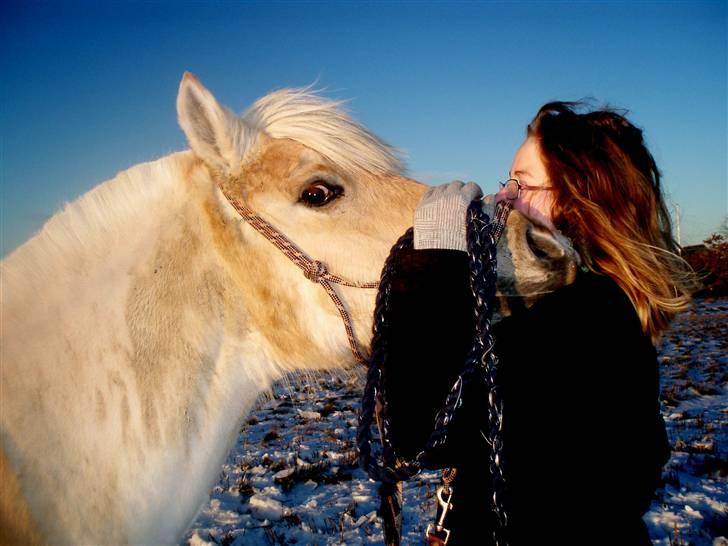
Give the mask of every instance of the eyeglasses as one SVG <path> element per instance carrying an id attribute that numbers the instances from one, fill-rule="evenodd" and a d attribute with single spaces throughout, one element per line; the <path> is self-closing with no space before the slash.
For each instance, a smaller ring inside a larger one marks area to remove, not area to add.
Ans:
<path id="1" fill-rule="evenodd" d="M 527 190 L 536 191 L 541 190 L 550 191 L 554 189 L 550 186 L 537 186 L 527 185 L 514 178 L 510 178 L 504 182 L 499 182 L 501 190 L 505 190 L 505 198 L 508 200 L 515 200 L 519 198 L 522 190 Z"/>

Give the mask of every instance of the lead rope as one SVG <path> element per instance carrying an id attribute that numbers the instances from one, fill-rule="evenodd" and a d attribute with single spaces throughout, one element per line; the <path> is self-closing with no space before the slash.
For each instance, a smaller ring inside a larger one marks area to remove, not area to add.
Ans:
<path id="1" fill-rule="evenodd" d="M 324 263 L 311 258 L 298 248 L 284 235 L 268 222 L 257 214 L 251 209 L 229 194 L 222 186 L 217 186 L 230 204 L 247 223 L 272 243 L 303 271 L 304 276 L 313 282 L 321 285 L 327 293 L 337 309 L 343 321 L 351 351 L 358 362 L 363 365 L 367 365 L 367 361 L 361 352 L 353 331 L 352 321 L 342 301 L 331 283 L 351 287 L 373 289 L 379 286 L 379 282 L 360 282 L 350 281 L 340 276 L 330 273 Z"/>
<path id="2" fill-rule="evenodd" d="M 492 508 L 496 515 L 497 527 L 491 531 L 496 546 L 505 546 L 506 511 L 503 502 L 505 483 L 503 472 L 502 435 L 502 404 L 497 385 L 498 360 L 492 349 L 494 341 L 490 333 L 490 323 L 496 285 L 496 244 L 503 231 L 511 206 L 509 202 L 500 202 L 496 208 L 495 221 L 491 222 L 479 201 L 474 201 L 468 208 L 467 240 L 470 272 L 470 282 L 475 300 L 474 308 L 476 328 L 474 343 L 463 367 L 446 398 L 444 406 L 437 414 L 433 430 L 424 448 L 410 461 L 397 456 L 389 438 L 390 427 L 387 412 L 384 373 L 387 354 L 388 311 L 392 277 L 395 273 L 395 255 L 413 245 L 413 228 L 409 229 L 393 246 L 382 272 L 377 297 L 373 327 L 372 353 L 360 410 L 357 435 L 360 463 L 372 479 L 382 482 L 381 489 L 384 504 L 386 494 L 395 499 L 394 486 L 426 468 L 433 450 L 446 448 L 450 425 L 457 417 L 465 394 L 477 397 L 478 391 L 487 393 L 488 413 L 488 429 L 484 434 L 491 447 L 489 467 L 493 488 Z M 441 532 L 440 544 L 446 544 L 450 534 L 444 527 L 444 517 L 452 506 L 449 500 L 453 490 L 446 481 L 448 500 L 442 498 L 443 488 L 438 489 L 438 500 L 444 512 L 435 529 L 439 526 Z M 379 413 L 379 428 L 382 447 L 379 454 L 372 453 L 372 427 L 378 403 L 381 409 Z M 387 544 L 399 544 L 399 528 L 395 536 L 384 536 Z M 387 519 L 399 518 L 401 509 L 395 505 L 397 512 L 383 514 Z M 391 522 L 385 521 L 385 532 L 392 527 Z M 446 473 L 455 472 L 447 468 Z"/>

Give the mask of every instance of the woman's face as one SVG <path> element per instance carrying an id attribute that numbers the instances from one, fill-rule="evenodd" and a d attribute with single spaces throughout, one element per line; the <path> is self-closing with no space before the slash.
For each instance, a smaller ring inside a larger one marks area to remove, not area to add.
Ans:
<path id="1" fill-rule="evenodd" d="M 517 180 L 524 185 L 538 187 L 549 187 L 549 182 L 545 166 L 542 159 L 538 140 L 532 137 L 528 137 L 515 154 L 510 171 L 509 177 Z M 539 190 L 522 188 L 519 197 L 513 203 L 515 209 L 532 219 L 550 229 L 554 229 L 551 216 L 551 206 L 553 202 L 553 192 L 548 190 Z M 503 189 L 496 196 L 496 202 L 505 198 Z"/>

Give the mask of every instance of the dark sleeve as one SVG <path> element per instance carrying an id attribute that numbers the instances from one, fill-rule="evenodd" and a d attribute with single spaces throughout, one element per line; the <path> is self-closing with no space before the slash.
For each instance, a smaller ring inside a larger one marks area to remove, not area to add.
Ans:
<path id="1" fill-rule="evenodd" d="M 643 532 L 641 516 L 648 509 L 663 466 L 669 456 L 664 424 L 659 412 L 659 380 L 655 348 L 643 333 L 635 311 L 624 293 L 607 277 L 585 273 L 572 285 L 547 296 L 521 315 L 504 319 L 495 328 L 504 401 L 505 459 L 514 541 L 540 522 L 563 540 L 578 537 L 601 526 L 635 537 Z"/>
<path id="2" fill-rule="evenodd" d="M 397 256 L 392 280 L 388 322 L 388 357 L 385 372 L 386 393 L 395 446 L 407 457 L 412 457 L 423 448 L 433 428 L 437 411 L 443 407 L 446 396 L 455 380 L 471 347 L 474 332 L 473 297 L 469 287 L 468 257 L 465 253 L 452 250 L 426 249 L 404 251 Z M 471 423 L 462 423 L 459 428 L 478 441 L 478 426 Z"/>
<path id="3" fill-rule="evenodd" d="M 398 256 L 392 286 L 389 322 L 389 357 L 385 374 L 386 393 L 395 446 L 400 454 L 411 458 L 423 448 L 433 428 L 436 414 L 444 405 L 445 399 L 471 348 L 474 333 L 473 298 L 469 283 L 468 256 L 459 250 L 407 250 Z M 486 544 L 494 521 L 489 505 L 491 487 L 488 469 L 488 447 L 480 433 L 482 422 L 487 417 L 482 412 L 466 411 L 461 414 L 461 420 L 452 427 L 450 442 L 452 450 L 434 458 L 439 467 L 457 466 L 453 502 L 457 507 L 448 515 L 447 526 L 453 533 L 449 545 Z"/>

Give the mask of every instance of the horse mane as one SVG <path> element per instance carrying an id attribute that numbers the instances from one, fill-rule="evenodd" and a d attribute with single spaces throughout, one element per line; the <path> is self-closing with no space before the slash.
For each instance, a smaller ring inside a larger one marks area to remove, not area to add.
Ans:
<path id="1" fill-rule="evenodd" d="M 345 102 L 328 99 L 315 94 L 310 87 L 278 90 L 259 99 L 243 114 L 243 121 L 250 127 L 264 132 L 274 138 L 286 138 L 297 141 L 322 155 L 341 168 L 349 172 L 357 173 L 402 175 L 406 169 L 401 152 L 388 145 L 364 127 L 352 119 L 343 106 Z"/>

